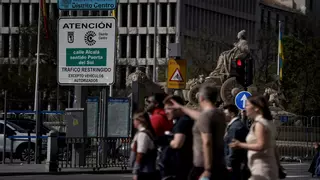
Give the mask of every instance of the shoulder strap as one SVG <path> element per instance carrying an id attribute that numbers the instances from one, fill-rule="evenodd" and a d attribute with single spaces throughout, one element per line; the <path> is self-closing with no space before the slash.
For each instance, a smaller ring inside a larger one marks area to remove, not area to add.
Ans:
<path id="1" fill-rule="evenodd" d="M 146 130 L 138 131 L 141 132 L 146 133 L 149 138 L 153 141 L 154 141 L 154 137 L 152 135 L 150 131 L 145 129 Z"/>

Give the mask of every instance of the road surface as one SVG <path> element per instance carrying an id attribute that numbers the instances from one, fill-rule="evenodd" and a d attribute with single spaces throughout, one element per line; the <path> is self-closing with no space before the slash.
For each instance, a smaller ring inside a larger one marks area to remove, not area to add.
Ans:
<path id="1" fill-rule="evenodd" d="M 5 176 L 1 177 L 0 175 L 0 180 L 58 180 L 56 179 L 63 180 L 90 180 L 88 179 L 97 180 L 129 180 L 133 177 L 129 174 L 78 174 L 76 175 L 44 175 L 22 176 Z M 309 173 L 307 172 L 309 165 L 308 163 L 289 163 L 287 164 L 283 164 L 288 173 L 288 175 L 286 179 L 290 180 L 315 180 L 320 178 L 314 178 L 312 179 Z"/>

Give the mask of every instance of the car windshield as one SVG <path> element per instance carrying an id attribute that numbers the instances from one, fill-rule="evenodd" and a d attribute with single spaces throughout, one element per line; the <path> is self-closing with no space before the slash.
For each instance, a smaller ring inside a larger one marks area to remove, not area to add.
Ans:
<path id="1" fill-rule="evenodd" d="M 27 130 L 26 130 L 15 124 L 11 122 L 7 121 L 7 124 L 14 128 L 15 130 L 21 133 L 27 133 Z"/>

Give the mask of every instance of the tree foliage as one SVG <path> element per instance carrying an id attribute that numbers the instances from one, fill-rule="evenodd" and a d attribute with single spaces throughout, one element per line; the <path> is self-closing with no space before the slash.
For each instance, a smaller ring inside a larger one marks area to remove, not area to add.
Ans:
<path id="1" fill-rule="evenodd" d="M 283 89 L 286 96 L 289 101 L 289 109 L 293 112 L 299 112 L 300 114 L 309 115 L 316 114 L 320 109 L 320 104 L 319 106 L 320 98 L 320 81 L 318 80 L 320 77 L 320 73 L 318 73 L 320 66 L 319 58 L 320 58 L 320 37 L 306 37 L 300 38 L 293 35 L 284 38 L 283 42 L 284 46 L 284 62 L 283 85 Z"/>

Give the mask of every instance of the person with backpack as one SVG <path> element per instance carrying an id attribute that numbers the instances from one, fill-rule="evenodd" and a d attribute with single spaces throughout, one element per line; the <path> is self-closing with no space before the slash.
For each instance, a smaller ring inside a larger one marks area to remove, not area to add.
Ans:
<path id="1" fill-rule="evenodd" d="M 131 146 L 130 163 L 133 169 L 133 180 L 158 180 L 159 176 L 157 171 L 156 166 L 157 151 L 156 146 L 154 143 L 154 136 L 152 132 L 152 128 L 149 124 L 146 118 L 146 114 L 143 112 L 141 113 L 135 113 L 133 117 L 134 123 L 133 121 L 134 126 L 137 130 L 132 142 Z"/>

